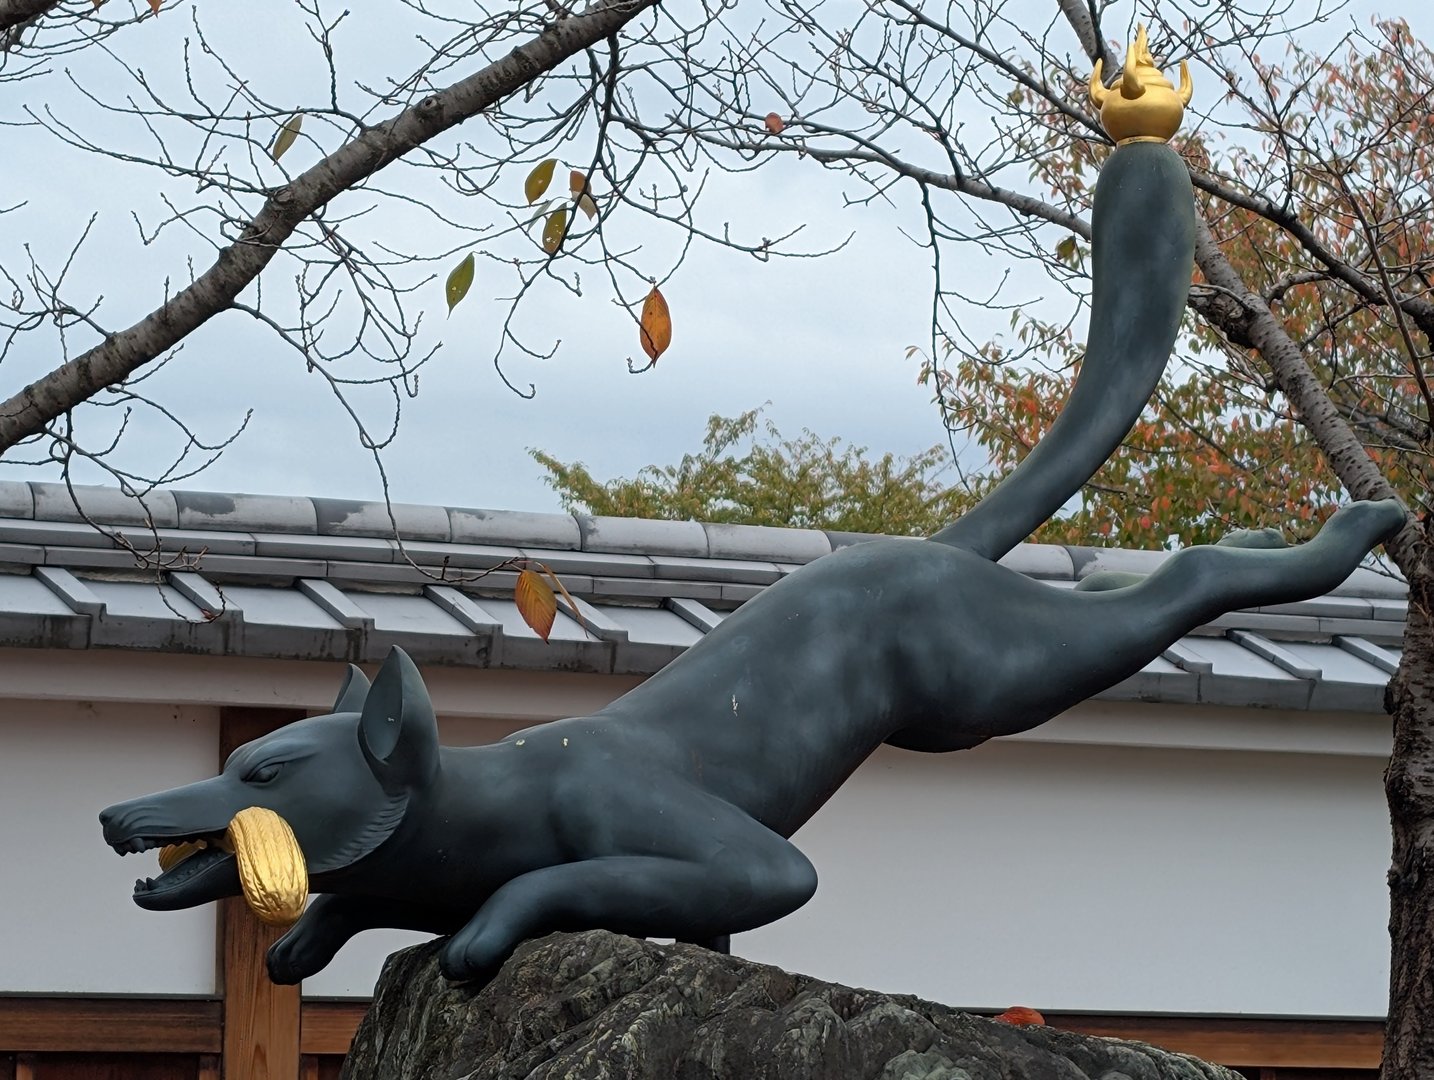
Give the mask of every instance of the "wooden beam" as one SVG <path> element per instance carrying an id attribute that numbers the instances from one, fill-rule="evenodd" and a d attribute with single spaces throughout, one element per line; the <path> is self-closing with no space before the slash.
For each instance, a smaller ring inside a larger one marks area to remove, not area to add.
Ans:
<path id="1" fill-rule="evenodd" d="M 222 1013 L 219 1001 L 156 998 L 0 997 L 0 1052 L 111 1052 L 122 1046 L 127 1052 L 216 1053 L 221 1049 Z"/>
<path id="2" fill-rule="evenodd" d="M 349 1049 L 359 1024 L 369 1008 L 368 1000 L 348 1001 L 305 1002 L 302 1007 L 301 1052 L 307 1055 L 346 1055 Z"/>
<path id="3" fill-rule="evenodd" d="M 1229 1066 L 1254 1067 L 1378 1069 L 1382 1053 L 1384 1024 L 1380 1020 L 1264 1019 L 1206 1017 L 1115 1016 L 1111 1015 L 1044 1013 L 1050 1026 L 1087 1034 L 1135 1040 Z"/>
<path id="4" fill-rule="evenodd" d="M 285 931 L 264 925 L 249 910 L 241 897 L 222 901 L 219 906 L 219 968 L 223 989 L 224 1025 L 222 1072 L 225 1080 L 300 1080 L 300 986 L 276 986 L 268 979 L 264 954 Z M 220 765 L 240 746 L 306 714 L 297 710 L 225 707 L 220 712 Z"/>

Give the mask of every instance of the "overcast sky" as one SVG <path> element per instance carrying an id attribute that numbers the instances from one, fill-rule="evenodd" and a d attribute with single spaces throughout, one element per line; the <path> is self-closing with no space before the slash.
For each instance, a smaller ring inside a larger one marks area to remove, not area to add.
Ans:
<path id="1" fill-rule="evenodd" d="M 899 234 L 912 209 L 844 207 L 835 180 L 806 165 L 727 177 L 710 193 L 709 216 L 766 236 L 806 221 L 805 247 L 820 248 L 854 234 L 847 248 L 821 259 L 763 263 L 722 250 L 698 246 L 664 286 L 675 324 L 673 345 L 653 372 L 629 376 L 624 361 L 640 355 L 632 325 L 599 286 L 579 299 L 554 288 L 530 298 L 523 318 L 538 340 L 562 338 L 562 346 L 549 362 L 511 357 L 504 369 L 517 385 L 535 384 L 536 396 L 528 401 L 505 389 L 490 363 L 509 279 L 484 266 L 469 298 L 445 320 L 440 277 L 412 298 L 425 314 L 425 342 L 444 346 L 422 374 L 418 398 L 405 403 L 401 435 L 384 457 L 395 500 L 537 510 L 559 508 L 527 448 L 584 461 L 601 477 L 631 474 L 645 464 L 669 462 L 697 447 L 709 413 L 732 414 L 770 401 L 766 414 L 792 436 L 804 428 L 905 455 L 945 440 L 940 420 L 905 351 L 929 338 L 929 257 Z M 376 499 L 380 481 L 341 408 L 294 354 L 243 315 L 226 314 L 196 333 L 154 384 L 169 404 L 204 435 L 220 437 L 252 407 L 251 425 L 219 462 L 184 487 Z M 161 302 L 167 284 L 187 278 L 186 258 L 207 267 L 205 244 L 177 234 L 146 247 L 130 211 L 150 228 L 165 214 L 157 196 L 164 187 L 152 171 L 67 148 L 43 130 L 0 128 L 0 206 L 26 205 L 0 217 L 0 260 L 22 270 L 25 243 L 54 271 L 93 213 L 99 217 L 68 281 L 73 302 L 95 303 L 106 326 L 125 327 Z M 229 41 L 269 96 L 302 104 L 324 76 L 304 60 L 306 44 L 278 21 L 256 26 L 254 9 L 200 3 L 204 25 Z M 58 70 L 48 77 L 0 86 L 0 118 L 13 122 L 45 106 L 97 139 L 141 139 L 85 103 Z M 187 3 L 167 0 L 161 17 L 124 30 L 111 45 L 161 83 L 183 76 L 181 40 L 191 25 Z M 376 83 L 392 55 L 414 46 L 359 10 L 342 38 L 357 77 Z M 35 335 L 3 367 L 6 393 L 54 364 L 56 340 Z M 124 85 L 109 59 L 94 49 L 67 56 L 59 65 L 102 94 Z M 143 431 L 127 444 L 127 462 L 142 469 L 167 449 Z M 4 478 L 53 478 L 51 471 L 0 465 Z M 313 162 L 319 151 L 300 142 L 291 152 L 295 168 Z M 956 268 L 974 287 L 990 276 L 980 265 Z M 975 336 L 998 332 L 1006 320 L 1001 314 Z M 1365 19 L 1374 5 L 1357 4 L 1354 14 Z M 426 236 L 414 235 L 410 247 L 424 251 Z M 450 241 L 435 234 L 434 251 Z"/>

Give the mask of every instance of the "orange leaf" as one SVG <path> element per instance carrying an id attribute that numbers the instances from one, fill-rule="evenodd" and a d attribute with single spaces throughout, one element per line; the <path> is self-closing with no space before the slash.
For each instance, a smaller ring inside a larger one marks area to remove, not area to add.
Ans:
<path id="1" fill-rule="evenodd" d="M 640 323 L 640 343 L 645 352 L 654 363 L 671 344 L 672 326 L 668 304 L 658 288 L 654 284 L 644 303 Z"/>
<path id="2" fill-rule="evenodd" d="M 587 180 L 585 174 L 578 170 L 570 170 L 570 191 L 573 198 L 577 199 L 580 194 L 586 190 L 587 186 Z"/>
<path id="3" fill-rule="evenodd" d="M 781 116 L 775 112 L 771 112 L 766 115 L 764 122 L 767 131 L 773 134 L 780 134 L 784 129 L 785 125 Z"/>
<path id="4" fill-rule="evenodd" d="M 148 0 L 149 5 L 153 13 L 157 15 L 159 12 L 162 4 L 162 0 Z"/>
<path id="5" fill-rule="evenodd" d="M 547 642 L 555 620 L 557 609 L 556 597 L 552 589 L 536 570 L 525 569 L 520 572 L 515 588 L 514 597 L 517 608 L 523 619 L 543 641 Z"/>
<path id="6" fill-rule="evenodd" d="M 1019 1026 L 1044 1026 L 1045 1022 L 1041 1013 L 1029 1007 L 1013 1006 L 1002 1013 L 992 1018 L 997 1021 Z"/>

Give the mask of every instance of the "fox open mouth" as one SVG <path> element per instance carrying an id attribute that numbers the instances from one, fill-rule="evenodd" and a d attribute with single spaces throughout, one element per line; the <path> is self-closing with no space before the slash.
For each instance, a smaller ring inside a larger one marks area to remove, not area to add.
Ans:
<path id="1" fill-rule="evenodd" d="M 137 905 L 148 910 L 172 910 L 189 907 L 224 897 L 238 895 L 241 891 L 236 858 L 222 847 L 223 831 L 215 833 L 132 837 L 110 845 L 121 855 L 145 851 L 166 845 L 195 844 L 199 849 L 180 858 L 157 876 L 136 879 L 133 898 Z"/>

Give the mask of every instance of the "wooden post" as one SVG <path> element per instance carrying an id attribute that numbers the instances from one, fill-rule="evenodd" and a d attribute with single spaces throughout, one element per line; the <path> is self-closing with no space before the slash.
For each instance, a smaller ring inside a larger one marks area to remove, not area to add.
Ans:
<path id="1" fill-rule="evenodd" d="M 285 931 L 263 925 L 249 910 L 241 897 L 219 902 L 218 955 L 217 974 L 223 988 L 224 1030 L 222 1073 L 225 1080 L 300 1080 L 300 986 L 276 986 L 269 980 L 265 966 L 265 952 Z M 239 746 L 305 715 L 297 710 L 224 707 L 220 714 L 220 765 Z"/>

